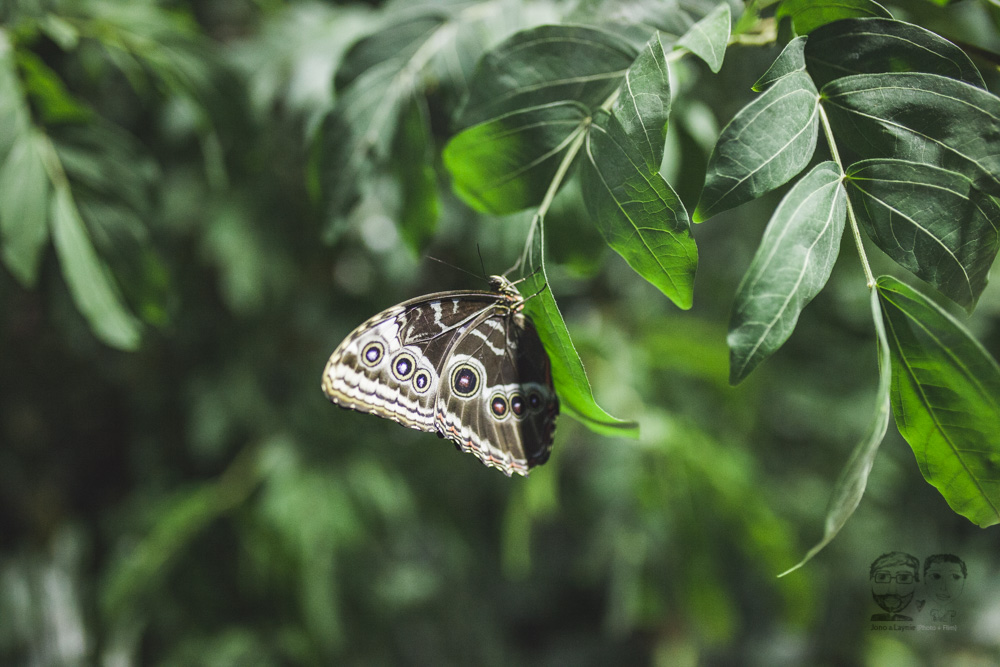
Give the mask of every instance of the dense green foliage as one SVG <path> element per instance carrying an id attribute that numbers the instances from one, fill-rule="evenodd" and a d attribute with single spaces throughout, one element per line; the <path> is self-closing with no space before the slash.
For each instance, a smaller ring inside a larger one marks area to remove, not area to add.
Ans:
<path id="1" fill-rule="evenodd" d="M 319 2 L 16 0 L 0 8 L 0 661 L 13 664 L 804 664 L 1000 658 L 996 580 L 1000 514 L 1000 291 L 987 283 L 1000 245 L 1000 77 L 1000 11 L 992 2 L 741 2 L 483 1 L 339 5 Z M 550 355 L 563 409 L 551 460 L 526 479 L 507 479 L 430 435 L 330 406 L 318 388 L 324 361 L 345 334 L 381 308 L 423 293 L 481 285 L 427 255 L 478 275 L 517 266 L 522 294 Z M 959 554 L 970 566 L 956 631 L 889 633 L 872 631 L 871 560 L 893 550 Z"/>

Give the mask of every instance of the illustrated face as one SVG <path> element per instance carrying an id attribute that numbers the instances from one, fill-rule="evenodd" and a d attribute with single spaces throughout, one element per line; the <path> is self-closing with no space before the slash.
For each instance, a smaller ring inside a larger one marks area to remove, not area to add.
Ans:
<path id="1" fill-rule="evenodd" d="M 875 602 L 885 611 L 891 613 L 899 612 L 907 606 L 913 598 L 916 580 L 916 574 L 914 568 L 904 565 L 894 565 L 881 568 L 875 572 L 871 579 L 872 583 L 872 592 Z"/>
<path id="2" fill-rule="evenodd" d="M 941 603 L 946 603 L 960 596 L 964 589 L 965 577 L 962 573 L 960 565 L 956 563 L 944 562 L 942 563 L 934 563 L 926 570 L 925 582 L 931 599 Z"/>

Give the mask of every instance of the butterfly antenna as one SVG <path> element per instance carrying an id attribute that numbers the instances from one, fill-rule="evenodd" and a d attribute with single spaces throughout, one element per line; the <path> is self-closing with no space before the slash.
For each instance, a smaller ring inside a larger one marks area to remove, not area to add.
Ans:
<path id="1" fill-rule="evenodd" d="M 477 253 L 479 256 L 481 265 L 482 273 L 483 278 L 487 278 L 487 273 L 485 267 L 485 263 L 481 251 L 481 247 L 477 242 Z"/>
<path id="2" fill-rule="evenodd" d="M 424 255 L 428 259 L 437 262 L 446 266 L 453 269 L 471 276 L 477 279 L 482 279 L 482 276 L 476 274 L 460 267 L 438 258 L 428 255 Z"/>

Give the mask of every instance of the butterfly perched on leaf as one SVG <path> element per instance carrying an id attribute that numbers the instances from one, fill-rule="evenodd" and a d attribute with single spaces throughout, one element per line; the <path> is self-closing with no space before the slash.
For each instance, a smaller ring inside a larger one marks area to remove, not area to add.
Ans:
<path id="1" fill-rule="evenodd" d="M 526 476 L 532 467 L 545 463 L 549 457 L 559 405 L 552 380 L 548 357 L 531 320 L 523 311 L 524 301 L 514 285 L 503 276 L 491 276 L 489 291 L 464 290 L 436 293 L 409 300 L 377 314 L 354 330 L 333 352 L 323 372 L 322 389 L 329 400 L 342 407 L 378 415 L 414 429 L 433 432 L 454 442 L 460 450 L 473 453 L 484 463 L 508 474 L 516 473 Z"/>

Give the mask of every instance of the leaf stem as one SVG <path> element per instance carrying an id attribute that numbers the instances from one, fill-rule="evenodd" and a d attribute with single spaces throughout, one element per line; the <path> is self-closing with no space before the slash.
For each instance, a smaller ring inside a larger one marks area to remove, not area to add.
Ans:
<path id="1" fill-rule="evenodd" d="M 536 229 L 540 226 L 558 191 L 573 161 L 580 150 L 586 137 L 591 120 L 587 118 L 574 130 L 575 134 L 569 144 L 561 162 L 548 187 L 541 203 L 532 219 L 522 255 L 518 261 L 511 270 L 517 269 L 526 265 L 533 243 L 533 239 Z"/>
<path id="2" fill-rule="evenodd" d="M 874 289 L 876 283 L 864 247 L 859 225 L 849 197 L 846 200 L 848 220 L 866 278 L 868 290 Z M 818 109 L 825 136 L 833 159 L 841 172 L 842 184 L 846 175 L 841 158 L 834 139 L 828 117 L 823 106 L 819 104 Z"/>

